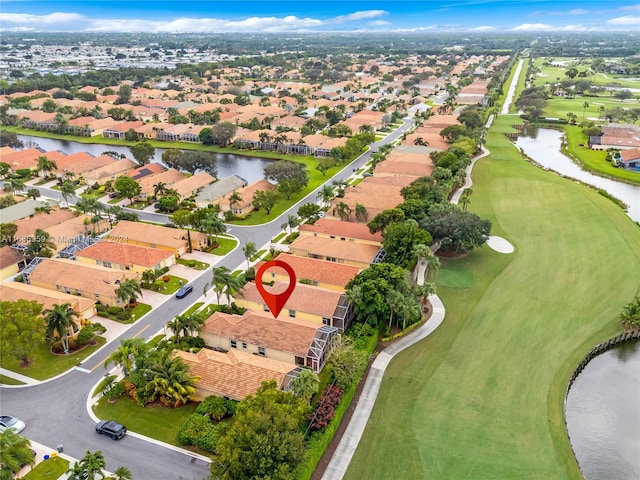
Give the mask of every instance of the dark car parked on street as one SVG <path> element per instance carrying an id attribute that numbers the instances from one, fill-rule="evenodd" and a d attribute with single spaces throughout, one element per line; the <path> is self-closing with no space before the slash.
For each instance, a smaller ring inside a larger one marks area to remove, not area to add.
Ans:
<path id="1" fill-rule="evenodd" d="M 189 284 L 186 285 L 180 288 L 176 294 L 176 298 L 180 299 L 185 297 L 187 295 L 193 291 L 193 286 Z"/>
<path id="2" fill-rule="evenodd" d="M 110 436 L 114 440 L 118 440 L 125 436 L 127 431 L 126 427 L 114 421 L 110 420 L 103 420 L 96 425 L 95 430 L 99 434 Z"/>

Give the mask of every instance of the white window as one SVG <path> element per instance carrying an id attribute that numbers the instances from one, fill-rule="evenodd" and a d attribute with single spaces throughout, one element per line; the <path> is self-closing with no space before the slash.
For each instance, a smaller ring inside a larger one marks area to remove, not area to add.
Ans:
<path id="1" fill-rule="evenodd" d="M 230 340 L 230 347 L 234 349 L 238 348 L 237 347 L 237 342 L 234 340 Z"/>
<path id="2" fill-rule="evenodd" d="M 289 315 L 291 318 L 295 318 L 296 316 L 296 312 L 295 310 L 289 309 Z"/>
<path id="3" fill-rule="evenodd" d="M 258 355 L 263 356 L 264 358 L 265 354 L 265 350 L 264 347 L 258 347 Z"/>

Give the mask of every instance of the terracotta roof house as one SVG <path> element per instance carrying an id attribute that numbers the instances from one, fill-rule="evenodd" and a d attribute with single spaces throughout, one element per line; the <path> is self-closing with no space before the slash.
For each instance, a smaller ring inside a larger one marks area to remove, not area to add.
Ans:
<path id="1" fill-rule="evenodd" d="M 137 245 L 168 250 L 179 256 L 189 251 L 187 239 L 191 238 L 191 247 L 194 249 L 204 249 L 207 245 L 207 235 L 200 232 L 190 231 L 162 226 L 122 220 L 111 231 L 107 237 L 117 242 L 122 242 Z"/>
<path id="2" fill-rule="evenodd" d="M 108 155 L 102 155 L 95 157 L 91 157 L 91 158 L 81 162 L 75 162 L 65 168 L 65 170 L 73 173 L 78 176 L 84 176 L 85 173 L 101 168 L 112 163 L 117 162 L 114 158 Z"/>
<path id="3" fill-rule="evenodd" d="M 620 153 L 620 167 L 629 170 L 636 171 L 640 171 L 640 148 L 633 148 L 635 149 L 621 150 Z"/>
<path id="4" fill-rule="evenodd" d="M 63 305 L 67 303 L 71 304 L 71 308 L 79 314 L 82 318 L 89 319 L 96 315 L 95 301 L 91 299 L 65 293 L 20 282 L 2 282 L 0 285 L 0 297 L 4 301 L 14 301 L 19 299 L 35 301 L 43 305 L 43 310 L 50 309 L 55 305 Z"/>
<path id="5" fill-rule="evenodd" d="M 98 300 L 105 305 L 121 305 L 121 300 L 116 297 L 115 291 L 121 283 L 128 279 L 137 279 L 140 275 L 133 273 L 74 261 L 66 259 L 52 258 L 44 258 L 28 275 L 22 274 L 27 277 L 25 283 L 51 290 L 77 295 L 94 300 Z"/>
<path id="6" fill-rule="evenodd" d="M 281 254 L 277 259 L 287 263 L 295 270 L 298 282 L 344 293 L 346 284 L 358 274 L 362 269 L 361 267 L 294 255 Z M 289 282 L 289 277 L 285 270 L 279 267 L 273 267 L 268 269 L 263 278 L 265 279 L 269 278 L 275 280 L 285 282 Z M 261 262 L 255 266 L 256 271 L 265 262 Z"/>
<path id="7" fill-rule="evenodd" d="M 225 196 L 237 189 L 245 187 L 249 184 L 247 181 L 237 175 L 231 175 L 203 188 L 196 197 L 195 201 L 198 208 L 205 208 L 209 205 L 214 204 Z"/>
<path id="8" fill-rule="evenodd" d="M 243 216 L 253 211 L 253 196 L 258 191 L 266 191 L 275 190 L 276 186 L 272 184 L 266 179 L 262 179 L 247 185 L 247 186 L 236 190 L 241 197 L 240 201 L 231 205 L 229 199 L 231 194 L 225 196 L 218 202 L 221 212 L 232 210 L 235 216 Z"/>
<path id="9" fill-rule="evenodd" d="M 7 163 L 14 172 L 18 170 L 27 168 L 34 169 L 37 164 L 37 158 L 46 155 L 45 153 L 35 148 L 30 148 L 26 149 L 4 154 L 0 157 L 0 161 Z"/>
<path id="10" fill-rule="evenodd" d="M 185 174 L 173 168 L 171 168 L 158 173 L 146 176 L 138 180 L 141 190 L 139 198 L 143 199 L 153 195 L 154 186 L 158 184 L 163 183 L 170 189 L 174 183 L 185 178 Z"/>
<path id="11" fill-rule="evenodd" d="M 56 160 L 57 170 L 59 173 L 63 173 L 68 170 L 71 171 L 69 167 L 75 164 L 81 164 L 85 162 L 89 161 L 95 157 L 87 152 L 80 151 L 72 154 L 66 155 L 60 159 Z"/>
<path id="12" fill-rule="evenodd" d="M 328 212 L 330 215 L 326 218 L 340 218 L 336 210 L 337 205 L 344 202 L 351 209 L 350 220 L 355 219 L 355 210 L 358 203 L 366 208 L 369 219 L 386 209 L 394 208 L 404 201 L 400 193 L 401 189 L 415 180 L 415 177 L 367 177 L 364 181 L 354 187 L 347 187 L 343 198 L 334 198 Z"/>
<path id="13" fill-rule="evenodd" d="M 347 328 L 353 317 L 352 309 L 344 294 L 335 291 L 298 283 L 287 301 L 285 306 L 277 317 L 281 319 L 298 319 L 312 322 L 319 325 L 326 325 L 335 327 L 341 332 Z M 254 282 L 249 282 L 244 287 L 235 297 L 235 303 L 240 307 L 259 312 L 269 312 L 269 308 L 264 302 Z M 283 292 L 288 287 L 288 283 L 280 282 L 275 282 L 273 287 L 267 287 L 268 291 L 275 294 Z"/>
<path id="14" fill-rule="evenodd" d="M 379 232 L 372 234 L 364 223 L 346 222 L 338 220 L 326 218 L 321 218 L 313 224 L 304 224 L 299 227 L 300 234 L 334 239 L 335 238 L 340 240 L 361 243 L 380 247 L 382 241 L 382 236 Z"/>
<path id="15" fill-rule="evenodd" d="M 345 241 L 323 237 L 317 237 L 306 235 L 300 235 L 290 246 L 290 252 L 295 255 L 320 259 L 365 268 L 371 264 L 381 248 L 374 245 L 369 245 L 356 242 Z"/>
<path id="16" fill-rule="evenodd" d="M 164 172 L 166 170 L 161 164 L 157 163 L 150 163 L 150 164 L 139 167 L 127 173 L 127 176 L 139 181 L 143 178 L 147 176 Z"/>
<path id="17" fill-rule="evenodd" d="M 263 382 L 275 380 L 279 388 L 286 391 L 291 381 L 296 375 L 296 367 L 291 364 L 257 356 L 252 354 L 234 350 L 223 353 L 203 348 L 196 354 L 174 349 L 173 355 L 180 357 L 189 368 L 191 375 L 200 377 L 196 384 L 196 397 L 200 400 L 212 395 L 240 401 L 249 395 L 255 394 Z"/>
<path id="18" fill-rule="evenodd" d="M 202 188 L 212 183 L 216 180 L 213 176 L 206 172 L 200 172 L 182 179 L 172 184 L 171 188 L 175 189 L 179 196 L 183 199 L 188 198 L 194 195 Z"/>
<path id="19" fill-rule="evenodd" d="M 18 243 L 22 243 L 22 240 L 34 235 L 36 229 L 47 230 L 55 225 L 59 224 L 71 219 L 75 218 L 75 213 L 69 209 L 56 209 L 49 213 L 39 212 L 22 219 L 14 222 L 18 227 L 15 237 L 18 239 Z"/>
<path id="20" fill-rule="evenodd" d="M 103 130 L 102 136 L 105 138 L 109 138 L 124 139 L 127 132 L 131 129 L 135 130 L 145 124 L 141 121 L 131 121 L 129 122 L 122 122 L 109 127 Z"/>
<path id="21" fill-rule="evenodd" d="M 377 164 L 374 170 L 374 176 L 382 177 L 389 176 L 406 176 L 416 178 L 430 175 L 434 171 L 434 166 L 428 162 L 421 163 L 413 162 L 389 161 L 384 161 Z"/>
<path id="22" fill-rule="evenodd" d="M 170 266 L 175 264 L 175 254 L 171 251 L 134 245 L 126 243 L 106 241 L 100 241 L 76 253 L 74 258 L 78 261 L 112 268 L 140 273 L 150 269 L 154 270 Z"/>
<path id="23" fill-rule="evenodd" d="M 236 350 L 288 363 L 294 366 L 306 366 L 319 373 L 326 363 L 332 345 L 337 335 L 337 328 L 319 325 L 299 320 L 275 319 L 269 314 L 248 311 L 241 315 L 231 315 L 217 312 L 204 322 L 200 335 L 204 340 L 207 347 L 225 351 Z"/>
<path id="24" fill-rule="evenodd" d="M 118 122 L 110 117 L 106 117 L 102 119 L 97 119 L 88 115 L 88 117 L 80 117 L 69 120 L 67 131 L 75 135 L 85 136 L 88 137 L 96 135 L 102 135 L 104 130 L 113 126 L 118 123 Z"/>
<path id="25" fill-rule="evenodd" d="M 91 215 L 82 214 L 71 218 L 58 224 L 46 228 L 47 233 L 49 233 L 51 241 L 56 245 L 56 251 L 60 251 L 72 243 L 87 235 L 90 230 L 96 233 L 103 233 L 108 229 L 109 224 L 107 219 L 103 219 L 93 224 Z"/>
<path id="26" fill-rule="evenodd" d="M 85 173 L 84 176 L 86 183 L 90 185 L 103 182 L 110 180 L 114 180 L 118 177 L 126 174 L 130 171 L 136 168 L 138 164 L 132 160 L 125 158 L 124 159 L 116 160 L 101 167 Z"/>
<path id="27" fill-rule="evenodd" d="M 13 277 L 23 268 L 27 265 L 27 260 L 21 252 L 7 245 L 0 248 L 0 281 L 6 280 Z"/>

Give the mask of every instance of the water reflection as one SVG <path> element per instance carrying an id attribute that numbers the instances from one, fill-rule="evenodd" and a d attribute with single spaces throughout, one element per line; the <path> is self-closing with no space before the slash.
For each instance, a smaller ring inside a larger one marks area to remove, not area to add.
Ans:
<path id="1" fill-rule="evenodd" d="M 529 128 L 516 140 L 516 145 L 537 163 L 546 168 L 604 190 L 625 203 L 628 207 L 627 213 L 635 222 L 640 222 L 640 187 L 635 186 L 598 176 L 583 170 L 569 158 L 560 152 L 562 132 L 553 129 Z"/>
<path id="2" fill-rule="evenodd" d="M 568 431 L 574 451 L 586 480 L 637 480 L 640 475 L 640 341 L 630 341 L 604 353 L 594 358 L 585 368 L 575 381 L 568 394 L 565 411 Z"/>
<path id="3" fill-rule="evenodd" d="M 219 154 L 216 154 L 216 162 L 218 174 L 218 178 L 223 178 L 235 174 L 243 178 L 249 182 L 253 182 L 264 178 L 263 168 L 272 160 L 256 157 L 249 157 L 233 154 Z M 95 156 L 99 156 L 105 152 L 110 151 L 125 155 L 129 158 L 132 158 L 129 147 L 103 144 L 87 144 L 70 141 L 28 136 L 22 135 L 17 136 L 27 146 L 37 145 L 45 151 L 51 151 L 58 150 L 67 154 L 71 154 L 79 152 L 87 152 Z M 161 163 L 162 154 L 167 150 L 165 149 L 156 148 L 155 155 L 152 161 L 154 162 Z"/>

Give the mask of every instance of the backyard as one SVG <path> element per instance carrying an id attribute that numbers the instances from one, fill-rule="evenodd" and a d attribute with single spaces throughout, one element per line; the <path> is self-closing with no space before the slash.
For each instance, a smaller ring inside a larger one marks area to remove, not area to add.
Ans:
<path id="1" fill-rule="evenodd" d="M 486 146 L 493 154 L 475 165 L 471 210 L 493 221 L 492 233 L 506 237 L 517 249 L 512 255 L 500 255 L 486 246 L 459 260 L 443 259 L 436 280 L 437 290 L 446 307 L 446 319 L 434 334 L 398 356 L 388 368 L 373 412 L 345 479 L 373 479 L 394 478 L 400 470 L 406 478 L 449 479 L 453 478 L 582 479 L 565 432 L 563 409 L 565 389 L 572 370 L 594 344 L 619 332 L 616 318 L 621 307 L 640 291 L 640 233 L 637 226 L 615 204 L 590 189 L 537 168 L 520 159 L 516 149 L 503 135 L 519 118 L 501 116 L 488 136 Z"/>

